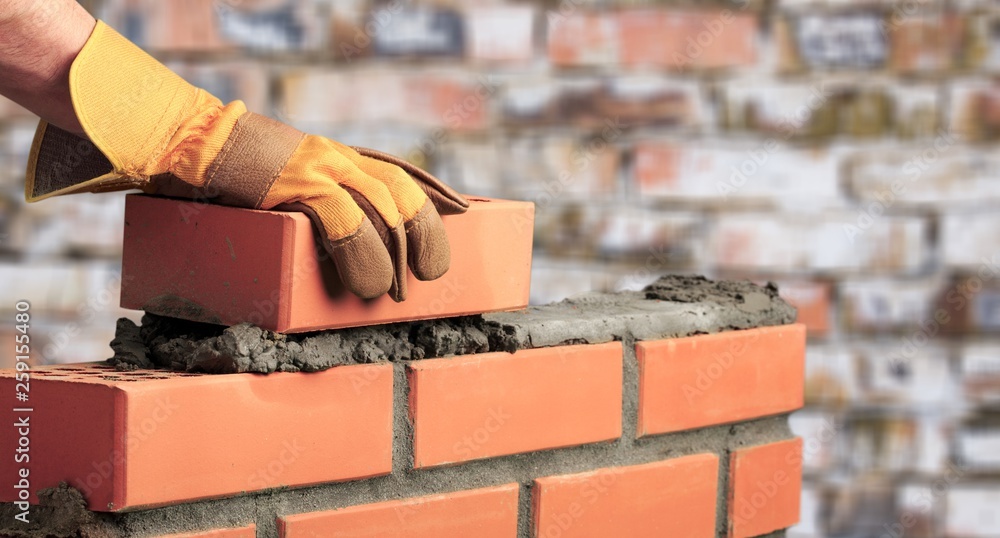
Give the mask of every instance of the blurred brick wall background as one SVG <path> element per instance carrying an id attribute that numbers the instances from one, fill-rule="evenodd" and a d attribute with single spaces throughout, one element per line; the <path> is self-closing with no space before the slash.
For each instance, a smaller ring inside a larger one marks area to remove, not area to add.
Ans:
<path id="1" fill-rule="evenodd" d="M 665 271 L 776 282 L 810 328 L 806 409 L 792 416 L 793 428 L 805 439 L 806 473 L 802 520 L 791 536 L 1000 537 L 1000 213 L 1000 153 L 1000 5 L 985 1 L 740 0 L 703 2 L 621 0 L 380 2 L 317 0 L 94 0 L 85 5 L 197 85 L 311 132 L 404 155 L 467 193 L 531 200 L 537 204 L 532 302 L 543 303 L 584 291 L 638 288 Z M 16 299 L 32 300 L 34 348 L 44 363 L 105 359 L 117 316 L 138 314 L 117 309 L 123 198 L 120 194 L 73 196 L 27 205 L 23 201 L 23 168 L 36 120 L 8 102 L 0 101 L 0 309 L 11 315 Z M 0 329 L 0 363 L 12 360 L 12 322 Z"/>

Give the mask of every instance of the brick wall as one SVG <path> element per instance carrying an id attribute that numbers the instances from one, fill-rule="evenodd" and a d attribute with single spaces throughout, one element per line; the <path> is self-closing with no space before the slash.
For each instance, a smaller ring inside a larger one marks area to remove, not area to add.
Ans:
<path id="1" fill-rule="evenodd" d="M 189 78 L 225 99 L 245 98 L 250 107 L 313 132 L 406 155 L 468 193 L 534 201 L 537 209 L 532 299 L 536 305 L 588 290 L 638 289 L 665 271 L 776 281 L 808 329 L 806 410 L 792 416 L 792 429 L 805 440 L 803 523 L 791 532 L 800 537 L 842 534 L 991 537 L 1000 534 L 993 507 L 1000 492 L 997 453 L 998 292 L 995 276 L 997 179 L 997 75 L 996 6 L 979 0 L 847 1 L 796 0 L 694 2 L 679 0 L 413 2 L 291 2 L 172 2 L 105 0 L 85 3 Z M 22 202 L 22 170 L 35 120 L 0 99 L 0 310 L 27 296 L 38 314 L 34 328 L 41 363 L 88 361 L 107 356 L 116 318 L 138 314 L 117 309 L 123 199 L 119 195 L 80 196 L 28 206 Z M 0 325 L 0 364 L 11 364 L 12 331 Z"/>
<path id="2" fill-rule="evenodd" d="M 246 536 L 275 537 L 324 536 L 651 537 L 780 536 L 798 521 L 804 444 L 788 430 L 787 415 L 802 406 L 806 329 L 771 288 L 694 279 L 666 279 L 642 293 L 597 294 L 576 302 L 477 316 L 479 326 L 464 330 L 485 331 L 492 346 L 498 335 L 514 335 L 514 349 L 426 357 L 414 361 L 390 354 L 386 359 L 360 363 L 353 360 L 317 372 L 233 373 L 216 375 L 193 372 L 195 365 L 173 364 L 174 368 L 138 368 L 127 362 L 40 366 L 31 371 L 30 399 L 2 416 L 21 429 L 4 429 L 0 446 L 14 446 L 26 438 L 30 460 L 4 470 L 3 481 L 20 485 L 0 491 L 0 536 Z M 157 356 L 156 345 L 172 337 L 194 339 L 190 323 L 147 315 L 143 323 L 158 332 L 134 343 Z M 289 348 L 297 338 L 362 339 L 356 328 L 284 337 Z M 0 391 L 17 392 L 15 370 L 0 371 Z M 415 321 L 405 334 L 417 335 L 442 321 Z M 237 329 L 203 326 L 201 339 Z M 394 325 L 362 328 L 395 334 Z M 15 517 L 25 511 L 33 524 L 23 526 Z M 688 293 L 700 298 L 669 299 Z"/>

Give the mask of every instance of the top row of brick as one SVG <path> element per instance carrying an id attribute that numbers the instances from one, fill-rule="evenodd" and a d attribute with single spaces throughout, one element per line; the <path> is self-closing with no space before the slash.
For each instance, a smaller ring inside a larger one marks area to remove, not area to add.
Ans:
<path id="1" fill-rule="evenodd" d="M 923 73 L 1000 68 L 1000 43 L 993 39 L 991 30 L 1000 20 L 1000 11 L 969 6 L 945 10 L 938 2 L 923 0 L 899 3 L 838 2 L 836 8 L 802 10 L 803 2 L 781 2 L 776 12 L 761 11 L 756 1 L 740 0 L 697 6 L 656 6 L 595 10 L 583 0 L 565 0 L 548 6 L 525 4 L 425 5 L 393 0 L 371 7 L 365 2 L 330 3 L 318 0 L 282 3 L 269 9 L 241 1 L 197 0 L 174 2 L 109 0 L 98 15 L 149 50 L 167 53 L 252 53 L 267 55 L 305 54 L 332 61 L 348 62 L 365 58 L 454 59 L 535 65 L 539 60 L 555 68 L 620 67 L 674 71 L 736 69 L 762 65 L 783 72 L 849 69 L 885 69 L 901 73 Z M 762 46 L 764 32 L 771 37 L 766 52 Z"/>

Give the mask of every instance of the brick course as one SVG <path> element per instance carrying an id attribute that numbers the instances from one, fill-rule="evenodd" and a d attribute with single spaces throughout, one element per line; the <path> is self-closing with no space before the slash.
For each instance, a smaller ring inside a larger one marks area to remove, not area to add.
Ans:
<path id="1" fill-rule="evenodd" d="M 405 333 L 418 334 L 423 350 L 446 349 L 442 342 L 480 332 L 493 351 L 463 350 L 459 355 L 387 356 L 373 364 L 326 363 L 320 372 L 232 373 L 218 375 L 141 367 L 122 372 L 100 363 L 33 367 L 30 501 L 45 514 L 75 506 L 79 513 L 63 516 L 113 537 L 254 532 L 259 536 L 423 536 L 464 535 L 536 538 L 551 536 L 605 536 L 617 529 L 631 536 L 711 536 L 726 529 L 727 494 L 746 480 L 725 457 L 749 446 L 770 446 L 789 438 L 785 419 L 801 384 L 803 325 L 788 324 L 792 312 L 772 287 L 692 278 L 664 278 L 640 293 L 593 295 L 571 302 L 484 316 L 478 323 L 446 327 L 435 321 L 414 322 L 395 344 L 406 344 Z M 735 407 L 728 391 L 707 390 L 683 431 L 658 431 L 650 417 L 662 412 L 663 397 L 677 381 L 676 375 L 651 375 L 652 362 L 706 364 L 715 349 L 728 350 L 733 342 L 745 343 L 732 358 L 742 404 Z M 769 356 L 774 382 L 788 385 L 774 400 L 769 380 L 753 374 Z M 0 506 L 0 518 L 12 521 L 18 507 L 9 495 Z M 14 392 L 13 371 L 0 372 L 0 387 Z M 330 338 L 353 339 L 345 329 L 324 334 Z M 694 293 L 701 298 L 677 303 L 678 293 Z M 155 349 L 140 350 L 141 342 L 131 343 L 131 353 L 157 353 Z M 179 330 L 209 330 L 176 321 Z M 665 349 L 697 351 L 653 356 Z M 787 513 L 771 524 L 793 524 Z M 738 323 L 752 324 L 745 330 L 731 330 Z M 714 406 L 725 414 L 705 413 Z"/>

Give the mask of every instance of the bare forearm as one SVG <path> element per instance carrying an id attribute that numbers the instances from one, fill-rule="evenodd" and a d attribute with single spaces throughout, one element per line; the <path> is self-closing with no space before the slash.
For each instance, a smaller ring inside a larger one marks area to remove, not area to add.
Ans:
<path id="1" fill-rule="evenodd" d="M 70 66 L 94 29 L 96 21 L 75 0 L 0 0 L 0 93 L 23 106 L 47 121 L 66 130 L 83 134 L 73 109 L 68 85 L 68 77 Z"/>

